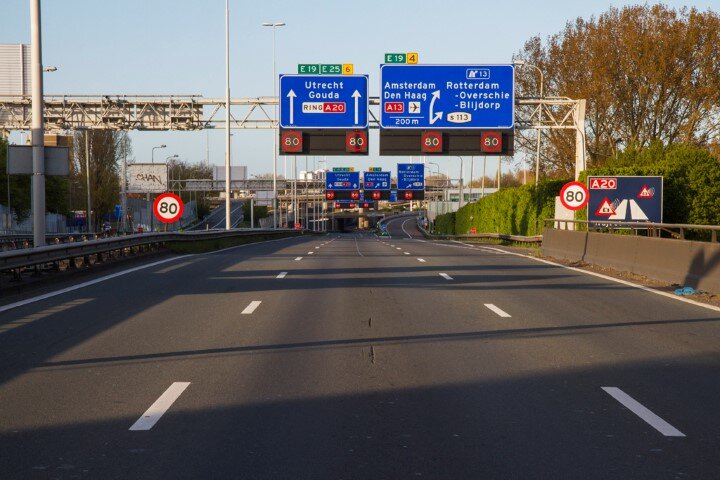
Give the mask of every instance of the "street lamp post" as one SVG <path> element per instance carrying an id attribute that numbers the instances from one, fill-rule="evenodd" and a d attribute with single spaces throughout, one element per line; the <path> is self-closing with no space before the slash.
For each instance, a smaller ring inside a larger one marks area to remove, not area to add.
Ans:
<path id="1" fill-rule="evenodd" d="M 528 66 L 536 69 L 540 76 L 540 81 L 539 96 L 542 101 L 543 96 L 544 76 L 542 70 L 538 66 L 528 63 L 521 59 L 517 59 L 513 62 L 515 66 L 523 67 L 521 66 Z M 537 186 L 539 179 L 540 160 L 541 140 L 541 129 L 538 129 L 536 148 L 536 174 L 535 183 Z M 542 123 L 542 102 L 538 111 L 538 123 Z M 526 184 L 526 177 L 525 182 Z"/>
<path id="2" fill-rule="evenodd" d="M 435 217 L 433 221 L 433 223 L 439 214 L 439 203 L 438 196 L 436 193 L 435 200 Z M 440 165 L 434 162 L 427 162 L 428 165 L 435 165 L 437 171 L 438 183 L 440 180 Z"/>
<path id="3" fill-rule="evenodd" d="M 462 208 L 463 204 L 464 196 L 463 173 L 463 159 L 461 156 L 457 156 L 460 160 L 460 191 L 459 204 L 459 208 Z"/>
<path id="4" fill-rule="evenodd" d="M 150 193 L 146 193 L 146 201 L 147 201 L 150 220 L 151 232 L 154 230 L 154 214 L 150 205 Z M 157 149 L 167 148 L 165 144 L 159 145 L 161 146 L 152 147 L 151 152 L 151 161 L 154 165 L 154 151 Z"/>
<path id="5" fill-rule="evenodd" d="M 46 226 L 45 219 L 46 200 L 45 195 L 44 129 L 43 76 L 41 42 L 41 15 L 40 0 L 30 0 L 31 49 L 32 109 L 32 158 L 33 174 L 31 184 L 32 188 L 33 242 L 34 247 L 44 246 Z"/>
<path id="6" fill-rule="evenodd" d="M 273 72 L 272 85 L 273 83 L 273 96 L 276 101 L 274 108 L 273 129 L 272 147 L 273 159 L 273 214 L 274 228 L 278 229 L 277 200 L 277 157 L 276 144 L 275 144 L 277 137 L 277 106 L 280 100 L 277 98 L 276 57 L 276 27 L 281 27 L 287 25 L 283 22 L 264 22 L 261 26 L 268 27 L 272 27 Z"/>

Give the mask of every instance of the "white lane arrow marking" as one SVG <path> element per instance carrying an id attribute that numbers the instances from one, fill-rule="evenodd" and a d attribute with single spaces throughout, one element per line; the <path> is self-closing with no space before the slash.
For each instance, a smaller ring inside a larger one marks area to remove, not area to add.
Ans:
<path id="1" fill-rule="evenodd" d="M 355 125 L 359 124 L 359 99 L 361 95 L 358 90 L 357 91 L 356 89 L 352 95 L 355 101 L 354 103 L 355 107 L 354 122 Z"/>
<path id="2" fill-rule="evenodd" d="M 294 100 L 296 96 L 295 92 L 291 89 L 287 95 L 288 98 L 290 98 L 290 106 L 289 110 L 290 124 L 294 124 Z"/>
<path id="3" fill-rule="evenodd" d="M 430 123 L 432 125 L 438 120 L 442 118 L 443 112 L 433 113 L 434 105 L 436 101 L 440 96 L 440 92 L 441 91 L 437 90 L 432 93 L 432 97 L 429 109 Z"/>

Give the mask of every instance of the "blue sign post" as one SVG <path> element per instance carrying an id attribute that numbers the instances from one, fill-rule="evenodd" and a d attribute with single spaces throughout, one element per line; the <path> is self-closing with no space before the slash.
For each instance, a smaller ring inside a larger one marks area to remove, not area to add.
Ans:
<path id="1" fill-rule="evenodd" d="M 645 222 L 662 223 L 663 213 L 663 177 L 659 176 L 590 176 L 587 181 L 590 194 L 587 208 L 589 221 L 604 223 Z"/>
<path id="2" fill-rule="evenodd" d="M 390 196 L 391 180 L 391 172 L 375 171 L 367 171 L 363 173 L 363 185 L 365 196 L 368 200 L 376 201 L 383 200 L 389 200 Z"/>
<path id="3" fill-rule="evenodd" d="M 325 196 L 327 201 L 336 201 L 347 200 L 358 201 L 361 199 L 360 190 L 360 181 L 359 172 L 342 172 L 334 171 L 332 172 L 326 172 L 326 176 L 325 185 L 326 189 Z"/>
<path id="4" fill-rule="evenodd" d="M 405 200 L 419 200 L 424 198 L 424 191 L 425 187 L 424 180 L 424 164 L 398 164 L 397 196 L 400 201 Z"/>
<path id="5" fill-rule="evenodd" d="M 381 65 L 381 109 L 380 126 L 385 129 L 509 129 L 514 127 L 514 65 Z"/>
<path id="6" fill-rule="evenodd" d="M 363 188 L 366 190 L 390 190 L 391 186 L 391 172 L 379 172 L 376 171 L 372 172 L 363 172 Z"/>
<path id="7" fill-rule="evenodd" d="M 364 75 L 280 75 L 280 128 L 287 129 L 315 128 L 340 129 L 363 129 L 368 127 L 368 76 Z"/>

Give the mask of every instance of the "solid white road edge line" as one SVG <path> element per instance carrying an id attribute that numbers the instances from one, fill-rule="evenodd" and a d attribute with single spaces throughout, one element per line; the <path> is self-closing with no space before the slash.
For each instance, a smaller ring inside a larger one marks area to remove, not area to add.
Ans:
<path id="1" fill-rule="evenodd" d="M 609 276 L 599 273 L 568 266 L 547 260 L 491 247 L 480 247 L 484 250 L 492 251 L 499 253 L 525 258 L 550 265 L 559 267 L 576 272 L 592 276 L 638 289 L 678 301 L 694 305 L 720 313 L 720 307 L 703 303 L 684 297 L 675 295 L 671 293 L 657 290 L 628 281 Z M 466 248 L 446 244 L 436 243 L 434 244 L 454 248 Z M 471 247 L 470 250 L 478 250 L 478 248 Z"/>
<path id="2" fill-rule="evenodd" d="M 146 431 L 151 429 L 170 407 L 191 383 L 189 382 L 174 382 L 147 410 L 129 429 L 131 431 Z"/>
<path id="3" fill-rule="evenodd" d="M 603 390 L 628 409 L 662 434 L 668 437 L 685 437 L 685 435 L 674 427 L 658 416 L 617 387 L 601 387 Z"/>
<path id="4" fill-rule="evenodd" d="M 278 274 L 276 278 L 280 279 L 285 278 L 288 273 L 289 272 L 280 272 L 282 273 Z"/>
<path id="5" fill-rule="evenodd" d="M 485 308 L 486 307 L 501 317 L 506 318 L 511 318 L 511 315 L 507 313 L 493 304 L 484 304 Z"/>
<path id="6" fill-rule="evenodd" d="M 262 302 L 260 301 L 251 301 L 250 304 L 240 313 L 246 315 L 251 314 L 257 309 Z"/>
<path id="7" fill-rule="evenodd" d="M 6 305 L 0 307 L 0 313 L 43 300 L 99 283 L 131 273 L 166 263 L 197 256 L 210 255 L 238 248 L 242 248 L 263 243 L 268 243 L 287 240 L 300 237 L 287 237 L 279 239 L 275 239 L 230 247 L 220 250 L 203 254 L 190 254 L 166 259 L 144 265 L 142 265 L 108 275 L 72 286 Z"/>
<path id="8" fill-rule="evenodd" d="M 446 273 L 439 273 L 439 275 L 447 280 L 453 280 L 453 278 Z"/>
<path id="9" fill-rule="evenodd" d="M 193 254 L 162 260 L 145 265 L 138 266 L 130 269 L 108 275 L 59 290 L 20 301 L 16 302 L 0 307 L 0 313 L 19 307 L 40 301 L 49 298 L 99 283 L 131 273 L 173 261 L 179 260 L 190 257 L 196 256 Z"/>

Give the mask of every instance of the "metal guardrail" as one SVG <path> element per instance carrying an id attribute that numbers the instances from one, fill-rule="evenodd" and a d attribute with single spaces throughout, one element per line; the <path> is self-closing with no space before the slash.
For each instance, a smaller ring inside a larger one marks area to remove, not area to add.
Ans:
<path id="1" fill-rule="evenodd" d="M 508 234 L 492 233 L 463 234 L 455 235 L 443 235 L 433 234 L 426 230 L 418 221 L 418 227 L 424 235 L 428 238 L 436 240 L 461 240 L 486 239 L 503 240 L 518 243 L 541 244 L 543 239 L 543 235 L 530 236 L 512 235 Z"/>
<path id="2" fill-rule="evenodd" d="M 657 223 L 643 222 L 604 222 L 581 220 L 547 219 L 544 222 L 546 228 L 550 223 L 554 229 L 561 225 L 567 229 L 568 224 L 577 225 L 584 225 L 589 230 L 608 230 L 611 232 L 615 230 L 631 230 L 636 234 L 640 231 L 647 231 L 649 237 L 660 237 L 662 232 L 667 233 L 670 237 L 683 240 L 687 230 L 700 231 L 709 231 L 711 236 L 710 241 L 714 243 L 718 241 L 718 232 L 720 232 L 720 226 L 706 225 L 682 224 Z"/>
<path id="3" fill-rule="evenodd" d="M 180 232 L 166 232 L 146 234 L 137 234 L 118 237 L 62 244 L 50 245 L 40 247 L 0 252 L 0 271 L 28 267 L 67 260 L 148 245 L 157 245 L 169 242 L 177 242 L 198 241 L 230 237 L 251 236 L 261 235 L 266 236 L 285 236 L 290 233 L 303 234 L 304 231 L 285 229 L 271 229 L 267 230 L 247 230 Z"/>

